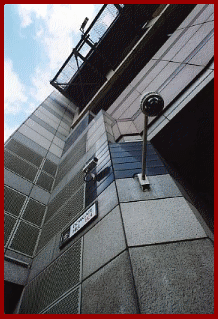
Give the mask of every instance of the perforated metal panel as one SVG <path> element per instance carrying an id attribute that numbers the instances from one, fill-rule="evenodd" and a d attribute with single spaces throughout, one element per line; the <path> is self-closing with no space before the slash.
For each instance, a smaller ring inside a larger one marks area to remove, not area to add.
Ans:
<path id="1" fill-rule="evenodd" d="M 4 156 L 4 166 L 10 170 L 27 179 L 31 181 L 33 181 L 36 175 L 38 169 L 32 165 L 25 161 L 15 155 L 14 155 L 6 150 L 5 149 Z"/>
<path id="2" fill-rule="evenodd" d="M 11 213 L 12 214 L 18 216 L 26 198 L 26 196 L 6 186 L 4 186 L 4 210 Z"/>
<path id="3" fill-rule="evenodd" d="M 48 173 L 52 175 L 53 176 L 55 176 L 57 168 L 57 165 L 49 160 L 47 158 L 43 166 L 43 170 Z"/>
<path id="4" fill-rule="evenodd" d="M 83 176 L 83 172 L 81 171 L 79 171 L 71 181 L 60 191 L 48 205 L 47 213 L 45 218 L 45 222 L 47 222 L 54 214 L 68 199 L 69 198 L 84 184 Z"/>
<path id="5" fill-rule="evenodd" d="M 54 180 L 51 176 L 43 172 L 41 172 L 37 180 L 36 185 L 40 186 L 44 189 L 50 192 L 51 191 Z"/>
<path id="6" fill-rule="evenodd" d="M 22 216 L 22 218 L 40 227 L 42 222 L 43 217 L 45 212 L 46 206 L 32 199 L 30 199 L 28 203 Z"/>
<path id="7" fill-rule="evenodd" d="M 81 267 L 81 241 L 79 240 L 65 252 L 31 282 L 27 286 L 24 293 L 19 312 L 21 314 L 35 314 L 40 312 L 61 296 L 70 289 L 77 285 L 80 281 Z M 61 303 L 59 306 L 61 307 Z"/>
<path id="8" fill-rule="evenodd" d="M 84 186 L 82 186 L 78 191 L 77 193 L 76 193 L 72 196 L 70 198 L 57 212 L 46 224 L 44 223 L 40 237 L 39 243 L 37 248 L 37 252 L 43 248 L 49 241 L 54 235 L 55 235 L 72 220 L 72 222 L 75 218 L 79 217 L 84 207 Z"/>
<path id="9" fill-rule="evenodd" d="M 15 226 L 16 219 L 9 215 L 5 213 L 4 216 L 4 245 L 6 245 L 12 230 L 13 230 L 14 224 Z"/>
<path id="10" fill-rule="evenodd" d="M 57 176 L 56 178 L 54 188 L 69 171 L 73 168 L 75 164 L 77 164 L 82 157 L 86 152 L 86 133 L 81 139 L 72 149 L 66 157 L 60 164 L 58 169 Z"/>
<path id="11" fill-rule="evenodd" d="M 21 157 L 39 167 L 42 161 L 43 157 L 27 147 L 20 143 L 12 139 L 6 144 L 5 148 L 10 150 Z"/>
<path id="12" fill-rule="evenodd" d="M 43 314 L 79 314 L 79 288 L 78 288 L 74 290 L 64 298 L 62 299 L 52 307 L 47 310 L 46 312 L 43 312 Z"/>
<path id="13" fill-rule="evenodd" d="M 39 233 L 39 229 L 33 226 L 22 221 L 21 221 L 16 232 L 12 242 L 10 245 L 10 249 L 11 248 L 22 253 L 32 256 L 33 254 L 36 243 Z"/>

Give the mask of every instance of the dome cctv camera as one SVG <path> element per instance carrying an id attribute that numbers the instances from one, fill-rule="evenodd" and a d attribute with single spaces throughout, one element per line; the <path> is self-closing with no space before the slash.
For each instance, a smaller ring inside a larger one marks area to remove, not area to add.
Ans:
<path id="1" fill-rule="evenodd" d="M 159 94 L 155 92 L 151 92 L 146 94 L 145 94 L 141 101 L 140 106 L 142 112 L 148 116 L 156 116 L 163 110 L 164 106 L 164 101 L 160 94 Z"/>

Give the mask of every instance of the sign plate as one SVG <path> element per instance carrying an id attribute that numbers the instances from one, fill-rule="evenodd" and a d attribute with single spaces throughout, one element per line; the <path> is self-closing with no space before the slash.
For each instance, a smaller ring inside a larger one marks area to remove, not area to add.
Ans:
<path id="1" fill-rule="evenodd" d="M 62 233 L 60 243 L 60 247 L 62 246 L 69 241 L 69 239 L 76 235 L 83 227 L 96 217 L 97 217 L 97 202 L 96 202 L 84 212 L 82 216 L 81 216 L 69 227 Z"/>

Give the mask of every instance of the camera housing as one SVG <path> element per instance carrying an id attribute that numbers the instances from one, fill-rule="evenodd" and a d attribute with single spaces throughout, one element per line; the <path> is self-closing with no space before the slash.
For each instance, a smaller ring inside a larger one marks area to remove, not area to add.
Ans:
<path id="1" fill-rule="evenodd" d="M 141 100 L 140 107 L 142 112 L 148 116 L 156 116 L 163 110 L 164 106 L 164 101 L 162 97 L 159 93 L 154 92 L 150 92 L 146 94 L 145 94 Z"/>
<path id="2" fill-rule="evenodd" d="M 94 157 L 84 166 L 83 171 L 85 174 L 89 174 L 97 165 L 98 159 L 97 157 Z"/>

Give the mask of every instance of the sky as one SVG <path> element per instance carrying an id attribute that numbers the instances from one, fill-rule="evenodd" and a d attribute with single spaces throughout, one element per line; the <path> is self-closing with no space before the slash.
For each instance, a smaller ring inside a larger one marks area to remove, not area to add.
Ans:
<path id="1" fill-rule="evenodd" d="M 44 100 L 54 89 L 50 82 L 54 77 L 82 36 L 79 29 L 85 18 L 89 17 L 87 27 L 96 15 L 102 5 L 84 4 L 5 4 L 4 9 L 4 140 L 6 141 L 10 136 L 22 123 Z"/>

